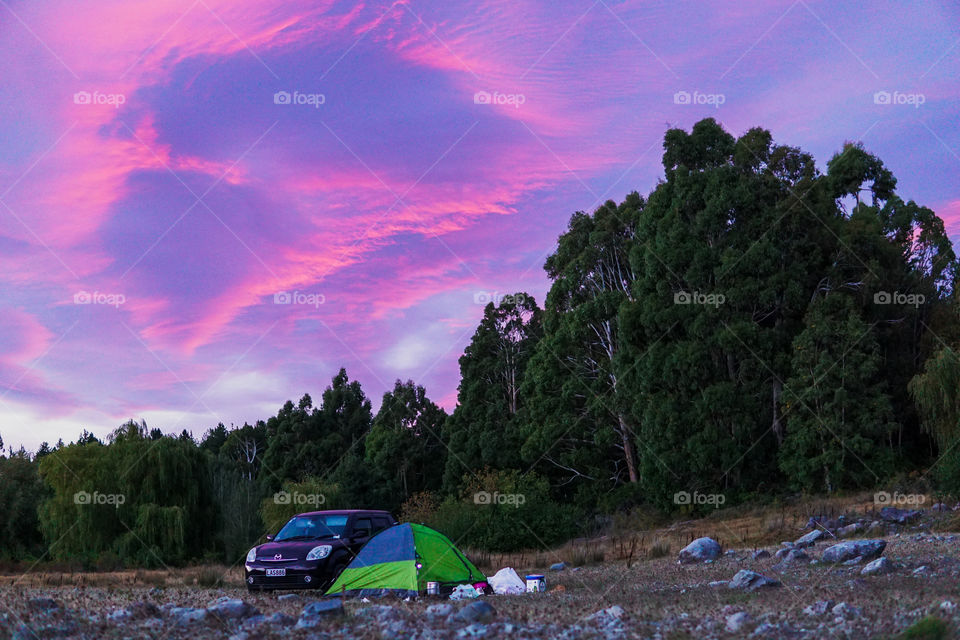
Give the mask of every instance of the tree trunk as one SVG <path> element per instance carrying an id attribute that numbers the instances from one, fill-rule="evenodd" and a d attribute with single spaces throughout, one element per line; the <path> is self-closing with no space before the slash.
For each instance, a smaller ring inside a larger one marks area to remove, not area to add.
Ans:
<path id="1" fill-rule="evenodd" d="M 630 483 L 637 483 L 638 477 L 632 441 L 632 433 L 622 415 L 618 415 L 619 428 L 622 439 L 624 452 L 624 456 L 627 468 Z"/>

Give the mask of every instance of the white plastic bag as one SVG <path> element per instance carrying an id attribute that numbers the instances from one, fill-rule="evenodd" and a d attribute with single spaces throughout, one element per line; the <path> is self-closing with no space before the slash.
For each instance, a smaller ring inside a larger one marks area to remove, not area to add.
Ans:
<path id="1" fill-rule="evenodd" d="M 460 600 L 477 598 L 480 595 L 472 585 L 462 584 L 456 587 L 450 596 L 450 600 Z"/>
<path id="2" fill-rule="evenodd" d="M 496 595 L 518 595 L 526 592 L 526 582 L 518 575 L 514 569 L 508 567 L 500 570 L 493 576 L 488 578 L 487 580 Z"/>

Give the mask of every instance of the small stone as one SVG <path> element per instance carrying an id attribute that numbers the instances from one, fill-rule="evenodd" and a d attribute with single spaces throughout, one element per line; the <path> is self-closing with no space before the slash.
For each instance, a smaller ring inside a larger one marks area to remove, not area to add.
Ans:
<path id="1" fill-rule="evenodd" d="M 170 610 L 170 614 L 174 619 L 175 623 L 179 625 L 188 625 L 204 621 L 207 617 L 208 611 L 202 608 L 176 607 Z"/>
<path id="2" fill-rule="evenodd" d="M 863 530 L 863 526 L 860 522 L 856 522 L 849 525 L 839 528 L 836 533 L 839 538 L 845 538 L 853 536 L 859 533 Z"/>
<path id="3" fill-rule="evenodd" d="M 235 599 L 225 598 L 211 604 L 206 610 L 215 617 L 225 619 L 243 619 L 260 613 L 256 608 L 240 599 Z"/>
<path id="4" fill-rule="evenodd" d="M 566 568 L 566 564 L 563 562 L 558 562 L 560 563 L 555 563 L 550 566 L 550 571 L 562 571 Z"/>
<path id="5" fill-rule="evenodd" d="M 313 628 L 319 625 L 323 618 L 335 617 L 344 615 L 344 609 L 342 601 L 338 599 L 333 599 L 329 600 L 320 600 L 309 603 L 302 611 L 300 617 L 295 626 L 298 629 L 306 629 Z"/>
<path id="6" fill-rule="evenodd" d="M 758 560 L 768 558 L 771 556 L 770 552 L 764 549 L 759 549 L 761 550 L 754 551 L 751 556 L 753 560 Z"/>
<path id="7" fill-rule="evenodd" d="M 300 599 L 300 595 L 295 593 L 289 593 L 280 595 L 276 598 L 280 601 L 296 601 Z"/>
<path id="8" fill-rule="evenodd" d="M 354 613 L 354 617 L 361 619 L 371 620 L 375 620 L 379 622 L 383 622 L 400 619 L 399 611 L 392 607 L 387 605 L 372 605 L 358 610 Z"/>
<path id="9" fill-rule="evenodd" d="M 912 571 L 912 575 L 926 575 L 930 572 L 929 568 L 925 565 L 918 567 Z"/>
<path id="10" fill-rule="evenodd" d="M 859 618 L 861 615 L 861 610 L 844 602 L 840 602 L 834 606 L 831 610 L 834 616 L 845 619 L 850 618 Z"/>
<path id="11" fill-rule="evenodd" d="M 853 566 L 857 565 L 862 564 L 864 560 L 863 556 L 858 556 L 848 560 L 841 563 L 845 566 Z"/>
<path id="12" fill-rule="evenodd" d="M 803 613 L 809 616 L 816 617 L 822 617 L 835 606 L 833 600 L 822 600 L 815 603 L 804 608 Z"/>
<path id="13" fill-rule="evenodd" d="M 945 600 L 939 606 L 940 609 L 948 613 L 951 613 L 957 609 L 957 605 L 951 601 Z"/>
<path id="14" fill-rule="evenodd" d="M 723 587 L 729 585 L 729 581 L 724 580 L 720 580 L 718 581 L 713 581 L 708 583 L 708 587 L 714 588 Z"/>

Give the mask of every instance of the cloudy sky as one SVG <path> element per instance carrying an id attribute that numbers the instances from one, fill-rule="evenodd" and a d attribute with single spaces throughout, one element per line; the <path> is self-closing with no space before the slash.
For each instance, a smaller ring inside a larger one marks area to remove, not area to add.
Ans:
<path id="1" fill-rule="evenodd" d="M 375 403 L 396 378 L 413 378 L 449 411 L 455 405 L 459 358 L 489 298 L 524 289 L 542 301 L 548 285 L 541 267 L 571 213 L 656 186 L 664 130 L 713 116 L 737 136 L 754 125 L 771 129 L 776 140 L 812 151 L 821 166 L 847 140 L 860 140 L 895 172 L 902 196 L 934 208 L 960 235 L 960 7 L 951 2 L 875 2 L 869 10 L 828 1 L 734 2 L 543 0 L 360 2 L 268 0 L 0 0 L 0 433 L 8 445 L 75 439 L 83 427 L 101 436 L 131 416 L 170 433 L 267 418 L 287 399 L 320 392 L 341 365 L 362 384 Z"/>

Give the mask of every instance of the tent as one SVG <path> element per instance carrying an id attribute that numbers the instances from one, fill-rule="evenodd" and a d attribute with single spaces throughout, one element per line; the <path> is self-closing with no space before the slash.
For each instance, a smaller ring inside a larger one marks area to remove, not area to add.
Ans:
<path id="1" fill-rule="evenodd" d="M 405 523 L 386 529 L 369 540 L 326 592 L 328 596 L 352 595 L 365 596 L 377 596 L 390 594 L 415 597 L 426 590 L 427 582 L 439 582 L 441 590 L 448 591 L 455 585 L 485 581 L 485 577 L 446 536 L 423 525 Z"/>

